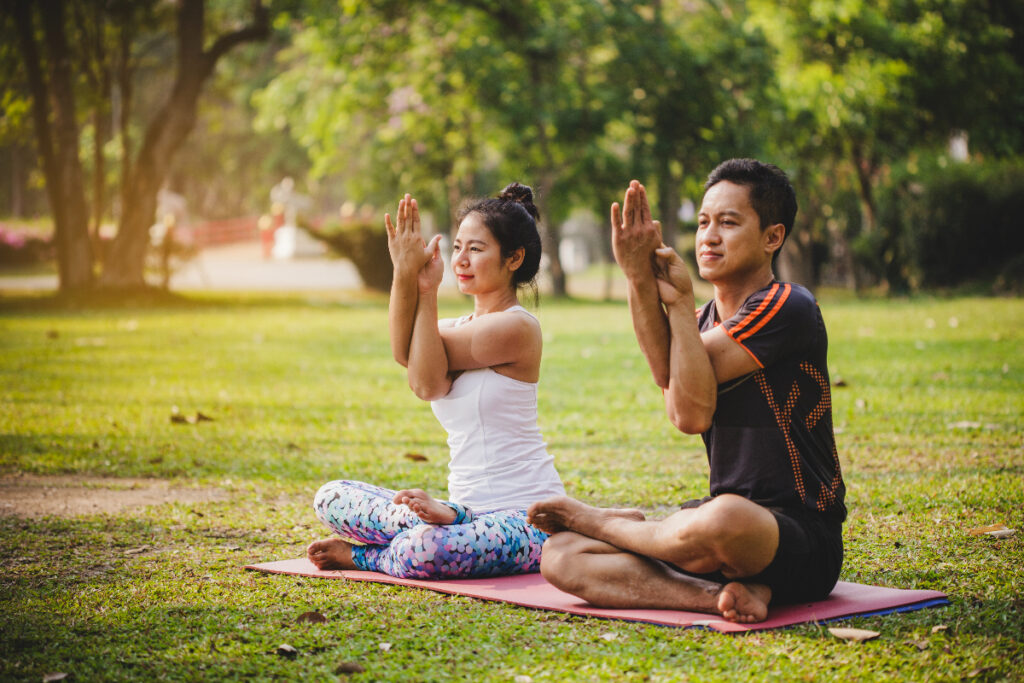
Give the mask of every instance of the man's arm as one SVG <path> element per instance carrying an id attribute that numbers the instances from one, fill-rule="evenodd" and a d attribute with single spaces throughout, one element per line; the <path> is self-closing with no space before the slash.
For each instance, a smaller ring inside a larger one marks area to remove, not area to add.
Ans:
<path id="1" fill-rule="evenodd" d="M 654 251 L 661 243 L 660 225 L 651 219 L 645 188 L 634 179 L 626 191 L 621 211 L 618 203 L 613 203 L 611 209 L 612 243 L 614 256 L 627 278 L 627 297 L 634 329 L 640 348 L 650 368 L 656 384 L 664 390 L 669 382 L 670 329 L 658 293 L 653 264 Z"/>
<path id="2" fill-rule="evenodd" d="M 689 434 L 701 433 L 709 429 L 716 406 L 718 380 L 694 314 L 695 304 L 690 276 L 680 256 L 670 247 L 663 246 L 655 251 L 658 295 L 665 308 L 670 331 L 669 368 L 668 384 L 664 391 L 666 410 L 671 421 L 679 430 Z"/>

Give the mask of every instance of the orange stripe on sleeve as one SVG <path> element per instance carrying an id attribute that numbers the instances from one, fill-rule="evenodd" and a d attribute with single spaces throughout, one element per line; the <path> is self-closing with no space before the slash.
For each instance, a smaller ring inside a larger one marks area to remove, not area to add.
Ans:
<path id="1" fill-rule="evenodd" d="M 737 334 L 747 325 L 757 318 L 770 304 L 780 285 L 776 282 L 757 308 L 734 326 L 730 329 L 730 336 Z"/>
<path id="2" fill-rule="evenodd" d="M 752 328 L 737 336 L 736 340 L 741 342 L 754 334 L 759 330 L 773 318 L 787 299 L 790 292 L 791 286 L 786 284 L 780 297 L 770 312 Z"/>
<path id="3" fill-rule="evenodd" d="M 756 363 L 758 367 L 763 369 L 764 365 L 756 355 L 745 345 L 738 339 L 733 335 L 731 330 L 726 330 L 727 335 L 740 346 L 743 350 L 747 352 Z"/>

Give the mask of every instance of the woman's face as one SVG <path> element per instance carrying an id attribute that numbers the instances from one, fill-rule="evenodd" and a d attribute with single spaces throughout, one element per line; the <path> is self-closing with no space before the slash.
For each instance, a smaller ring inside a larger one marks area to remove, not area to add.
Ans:
<path id="1" fill-rule="evenodd" d="M 511 289 L 513 275 L 512 258 L 502 258 L 501 245 L 481 219 L 479 214 L 472 212 L 462 220 L 455 238 L 451 262 L 453 272 L 457 280 L 459 289 L 463 294 L 475 295 L 495 291 Z"/>

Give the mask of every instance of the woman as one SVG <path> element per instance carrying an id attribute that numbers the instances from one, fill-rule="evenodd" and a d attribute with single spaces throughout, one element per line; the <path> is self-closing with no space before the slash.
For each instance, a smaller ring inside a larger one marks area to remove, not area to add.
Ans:
<path id="1" fill-rule="evenodd" d="M 538 321 L 518 303 L 518 288 L 533 283 L 539 267 L 541 244 L 536 222 L 540 219 L 529 187 L 513 182 L 498 197 L 478 201 L 461 210 L 451 265 L 461 292 L 474 296 L 474 312 L 459 319 L 438 320 L 437 291 L 444 275 L 438 235 L 425 245 L 421 235 L 418 204 L 408 193 L 399 203 L 396 225 L 385 215 L 394 275 L 389 312 L 391 344 L 395 359 L 406 368 L 410 386 L 419 398 L 431 401 L 434 413 L 448 433 L 450 450 L 449 501 L 436 500 L 420 489 L 390 490 L 355 481 L 331 481 L 320 489 L 313 504 L 318 516 L 336 535 L 308 546 L 307 557 L 319 567 L 380 571 L 393 576 L 413 578 L 485 577 L 538 571 L 545 534 L 526 522 L 526 509 L 532 502 L 565 492 L 537 427 L 537 389 L 543 339 Z"/>

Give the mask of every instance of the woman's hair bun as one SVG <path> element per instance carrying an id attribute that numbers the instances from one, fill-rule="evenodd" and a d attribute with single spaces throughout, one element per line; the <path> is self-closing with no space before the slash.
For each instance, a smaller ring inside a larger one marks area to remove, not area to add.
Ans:
<path id="1" fill-rule="evenodd" d="M 535 220 L 539 220 L 539 211 L 533 201 L 533 192 L 531 187 L 517 182 L 513 182 L 506 186 L 500 193 L 499 199 L 515 201 L 523 205 L 527 211 Z"/>

